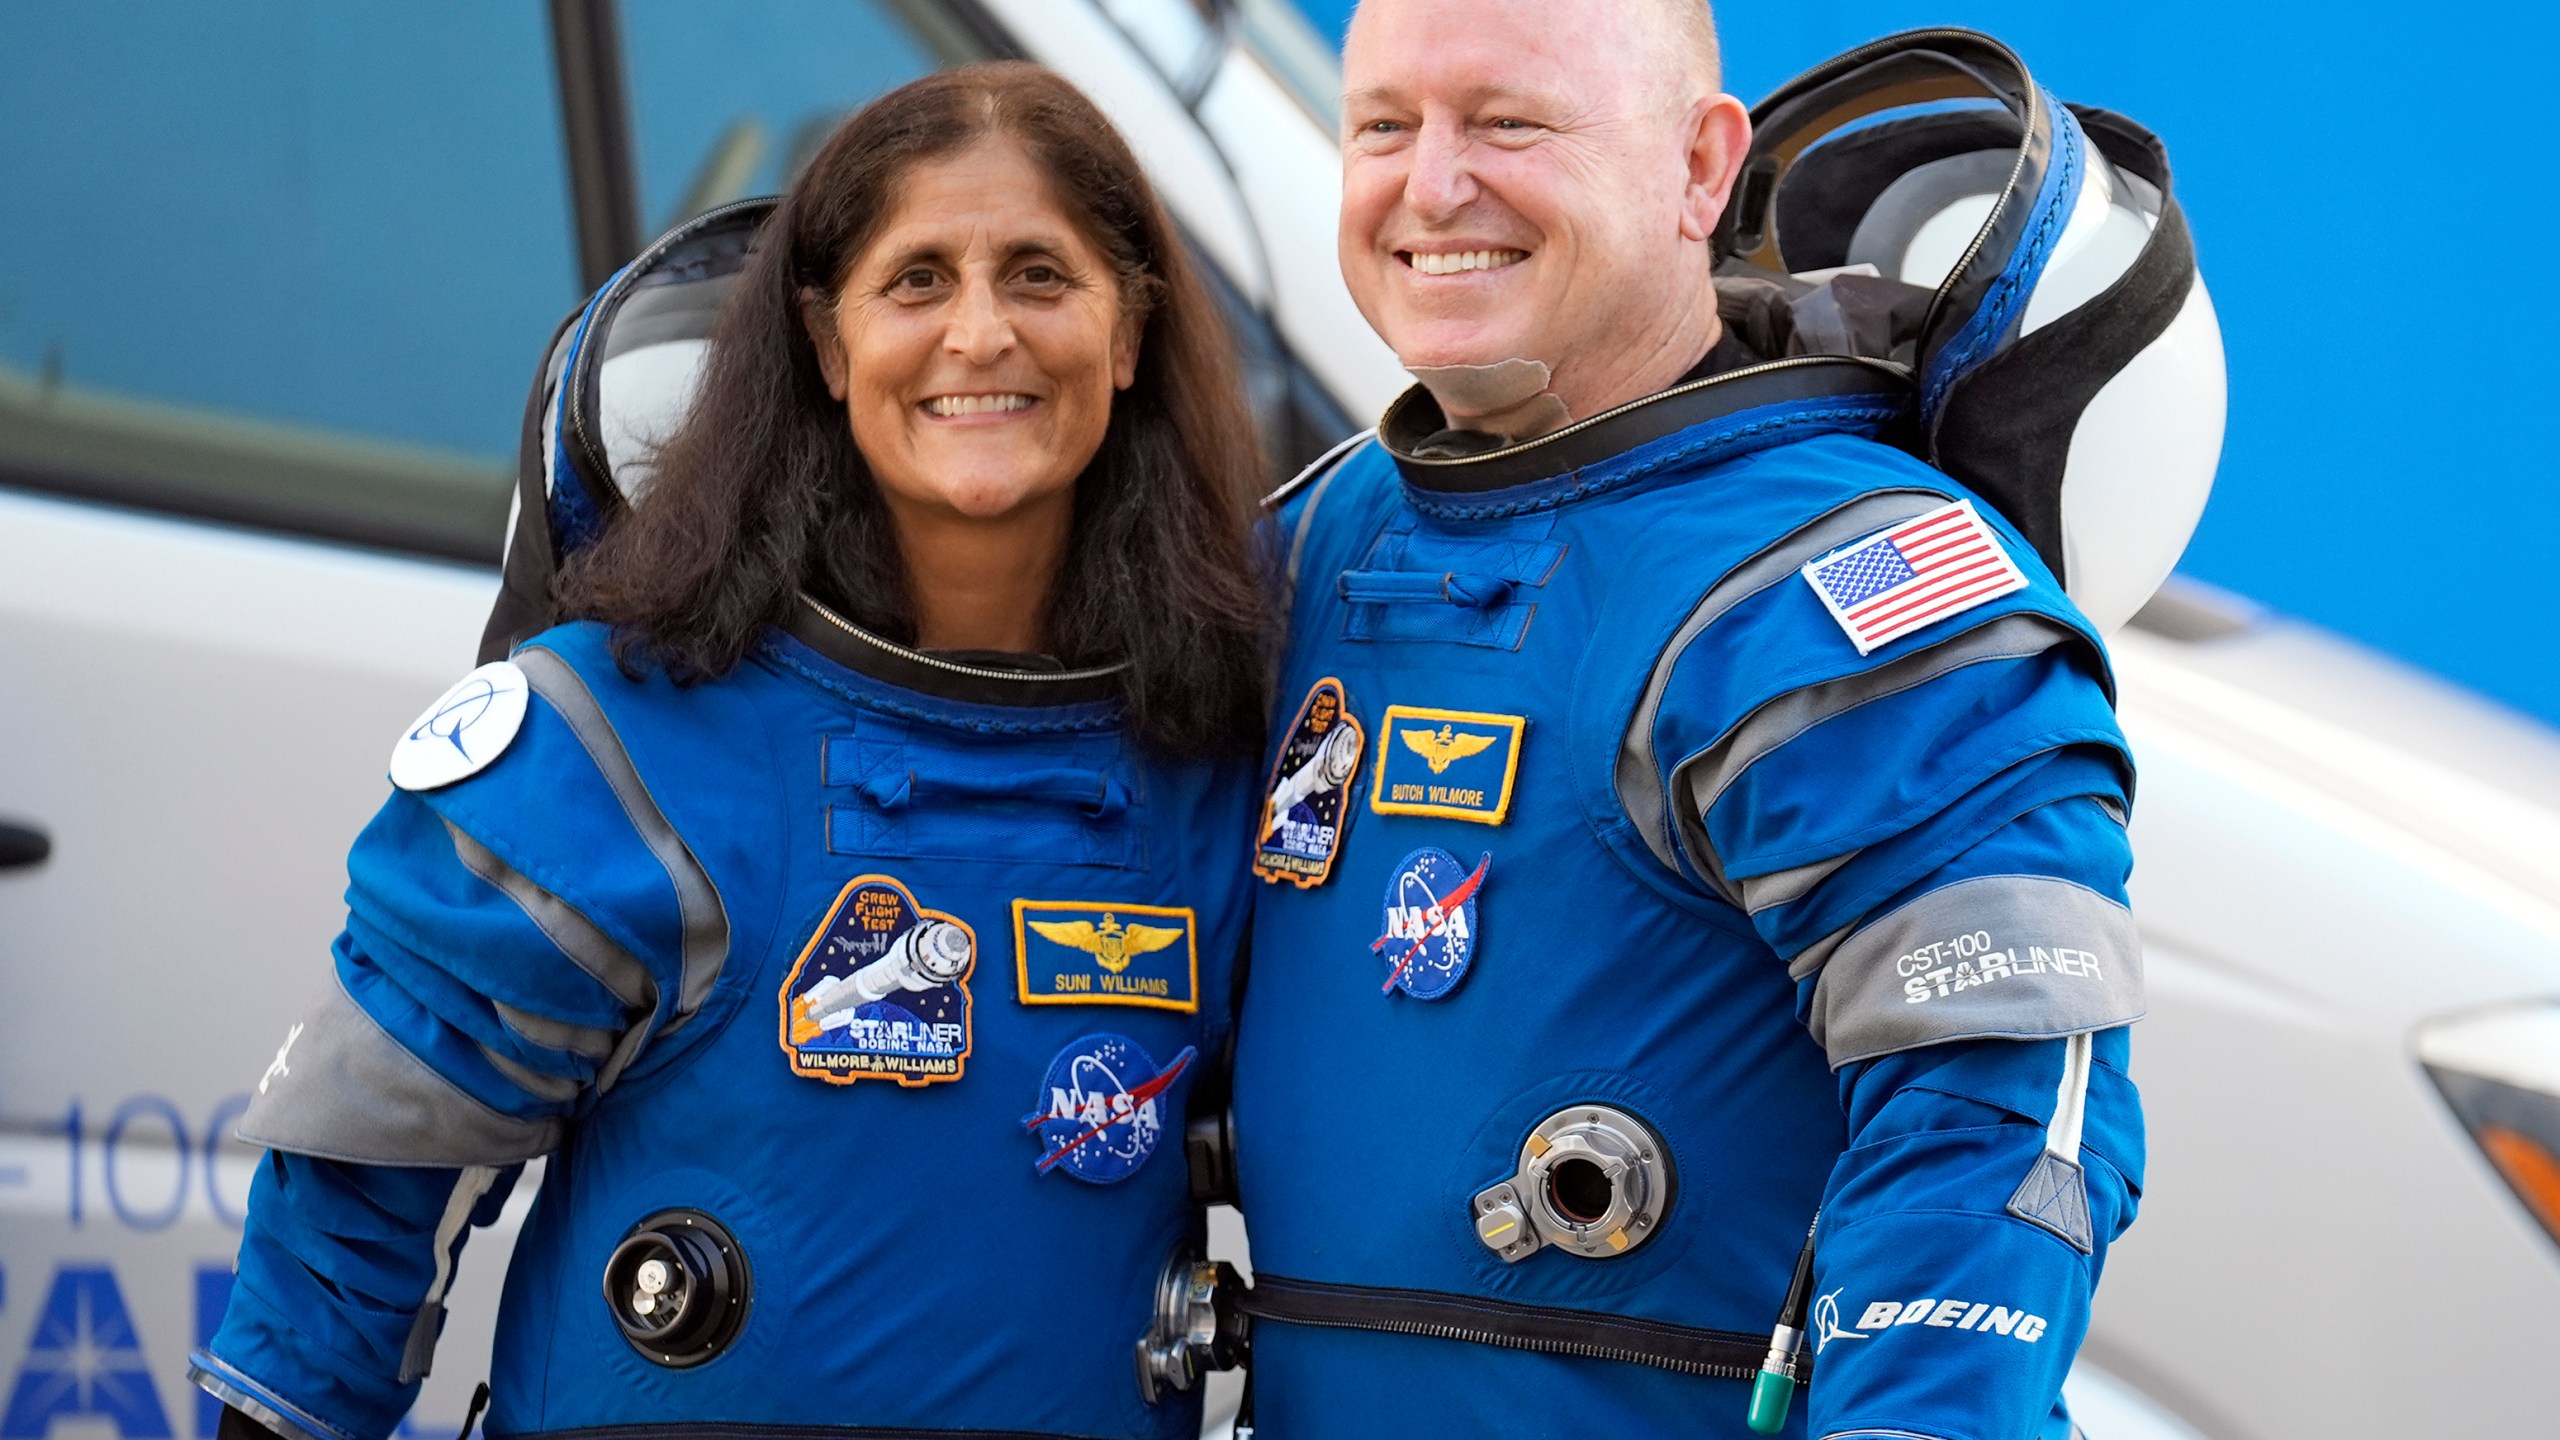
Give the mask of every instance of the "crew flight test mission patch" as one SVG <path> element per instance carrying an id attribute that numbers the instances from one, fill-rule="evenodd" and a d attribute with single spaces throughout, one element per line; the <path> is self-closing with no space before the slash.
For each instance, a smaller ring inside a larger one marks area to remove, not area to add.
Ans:
<path id="1" fill-rule="evenodd" d="M 1312 686 L 1279 749 L 1266 791 L 1252 869 L 1267 882 L 1285 881 L 1310 889 L 1329 879 L 1351 818 L 1350 787 L 1358 771 L 1366 735 L 1351 713 L 1341 681 L 1328 676 Z"/>
<path id="2" fill-rule="evenodd" d="M 885 1078 L 909 1088 L 960 1079 L 972 1045 L 970 977 L 977 950 L 973 929 L 953 915 L 923 908 L 902 882 L 876 873 L 847 882 L 788 974 L 781 989 L 781 1044 L 795 1074 L 835 1084 Z"/>

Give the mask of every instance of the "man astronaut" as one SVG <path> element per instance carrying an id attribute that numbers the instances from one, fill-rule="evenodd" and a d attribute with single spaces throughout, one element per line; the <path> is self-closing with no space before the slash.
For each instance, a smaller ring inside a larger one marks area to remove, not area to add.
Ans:
<path id="1" fill-rule="evenodd" d="M 1367 744 L 1330 797 L 1328 851 L 1266 868 L 1233 1075 L 1239 1194 L 1253 1236 L 1256 1421 L 1287 1440 L 1376 1435 L 1743 1436 L 1750 1379 L 1765 1366 L 1811 1385 L 1782 1434 L 2004 1440 L 2069 1434 L 2059 1387 L 2085 1331 L 2106 1246 L 2134 1217 L 2144 1149 L 2125 1029 L 2142 1007 L 2124 820 L 2133 778 L 2099 633 L 2007 514 L 1892 443 L 1913 402 L 1883 366 L 1816 362 L 1719 315 L 1712 278 L 1753 121 L 1721 88 L 1712 19 L 1698 0 L 1366 0 L 1346 42 L 1340 264 L 1359 308 L 1419 380 L 1366 443 L 1274 499 L 1291 630 L 1269 786 L 1298 803 L 1323 745 Z M 2064 136 L 2039 206 L 2068 209 L 2081 132 L 2069 116 L 2035 112 Z M 1809 1289 L 1790 1282 L 1814 1226 Z"/>

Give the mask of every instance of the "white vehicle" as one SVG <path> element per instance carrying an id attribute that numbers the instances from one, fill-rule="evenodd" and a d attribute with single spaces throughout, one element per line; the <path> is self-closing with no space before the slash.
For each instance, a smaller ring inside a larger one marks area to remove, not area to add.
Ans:
<path id="1" fill-rule="evenodd" d="M 382 797 L 384 758 L 403 723 L 469 666 L 493 596 L 522 389 L 553 322 L 652 228 L 779 182 L 836 115 L 932 66 L 1009 53 L 1048 62 L 1088 89 L 1131 137 L 1230 305 L 1279 470 L 1372 416 L 1403 383 L 1335 277 L 1331 54 L 1279 0 L 839 0 L 830 6 L 583 0 L 501 6 L 203 8 L 169 3 L 14 11 L 0 26 L 0 193 L 18 201 L 0 247 L 0 954 L 0 1437 L 212 1435 L 215 1412 L 181 1377 L 227 1295 L 252 1153 L 226 1136 L 261 1075 L 293 1064 L 287 1033 L 340 925 L 344 849 Z M 2560 1301 L 2560 737 L 2472 697 L 2223 596 L 2178 587 L 2118 639 L 2125 719 L 2143 764 L 2134 895 L 2149 949 L 2152 1013 L 2135 1040 L 2153 1147 L 2144 1217 L 2114 1253 L 2072 1399 L 2095 1440 L 2548 1434 L 2560 1409 L 2560 1368 L 2544 1364 Z M 531 1184 L 508 1221 L 470 1246 L 443 1345 L 408 1433 L 451 1435 L 484 1368 L 503 1255 Z"/>

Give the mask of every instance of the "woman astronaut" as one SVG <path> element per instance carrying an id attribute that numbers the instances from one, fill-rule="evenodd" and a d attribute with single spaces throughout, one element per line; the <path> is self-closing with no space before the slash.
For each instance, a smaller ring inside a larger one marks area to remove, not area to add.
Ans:
<path id="1" fill-rule="evenodd" d="M 241 1133 L 271 1148 L 257 1175 L 230 1309 L 193 1371 L 228 1407 L 223 1434 L 377 1440 L 393 1431 L 427 1369 L 468 1225 L 493 1219 L 525 1160 L 549 1164 L 507 1275 L 491 1378 L 491 1433 L 680 1433 L 713 1423 L 795 1434 L 1184 1436 L 1199 1425 L 1178 1343 L 1153 1378 L 1130 1362 L 1198 1229 L 1180 1141 L 1189 1086 L 1223 1040 L 1251 878 L 1227 856 L 1253 805 L 1264 655 L 1247 539 L 1256 451 L 1219 321 L 1132 154 L 1095 108 L 1047 71 L 1002 64 L 943 73 L 885 96 L 842 126 L 760 228 L 714 327 L 697 401 L 654 458 L 648 491 L 566 569 L 564 623 L 465 677 L 397 743 L 390 800 L 357 840 L 333 979 L 266 1073 Z"/>

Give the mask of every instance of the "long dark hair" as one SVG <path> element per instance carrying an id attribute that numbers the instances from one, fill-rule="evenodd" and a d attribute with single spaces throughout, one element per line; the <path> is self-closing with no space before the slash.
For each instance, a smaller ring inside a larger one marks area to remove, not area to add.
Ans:
<path id="1" fill-rule="evenodd" d="M 1101 450 L 1076 482 L 1072 535 L 1046 620 L 1051 645 L 1069 666 L 1127 662 L 1123 687 L 1140 738 L 1174 754 L 1236 753 L 1258 749 L 1264 709 L 1263 592 L 1248 567 L 1259 454 L 1225 327 L 1135 157 L 1103 115 L 1065 80 L 1035 65 L 998 62 L 943 71 L 882 96 L 845 122 L 817 153 L 758 235 L 754 252 L 717 320 L 701 389 L 686 420 L 659 450 L 649 497 L 571 566 L 562 584 L 564 609 L 614 625 L 616 655 L 627 669 L 647 662 L 686 683 L 725 675 L 790 611 L 801 588 L 886 638 L 915 643 L 911 587 L 887 507 L 827 385 L 801 317 L 804 290 L 833 301 L 846 273 L 895 208 L 902 180 L 918 166 L 1000 135 L 1020 145 L 1115 272 L 1124 310 L 1145 316 L 1134 385 L 1117 395 Z"/>

